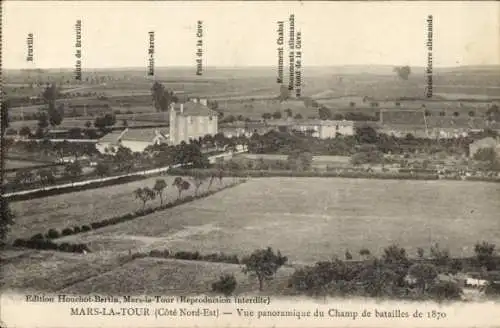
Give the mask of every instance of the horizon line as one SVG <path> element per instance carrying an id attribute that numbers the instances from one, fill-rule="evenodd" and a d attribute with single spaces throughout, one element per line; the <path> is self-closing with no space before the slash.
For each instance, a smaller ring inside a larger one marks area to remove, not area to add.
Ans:
<path id="1" fill-rule="evenodd" d="M 376 64 L 347 64 L 343 65 L 305 65 L 301 68 L 335 68 L 358 67 L 371 67 L 375 68 L 379 67 L 395 67 L 408 66 L 411 68 L 426 68 L 426 66 L 414 65 L 398 65 Z M 230 66 L 215 66 L 204 66 L 205 68 L 218 69 L 248 69 L 257 68 L 276 69 L 276 65 L 252 65 Z M 35 67 L 31 68 L 23 67 L 3 67 L 2 70 L 74 70 L 74 67 Z M 479 64 L 475 65 L 442 66 L 433 66 L 433 69 L 445 69 L 462 68 L 479 67 L 477 68 L 486 67 L 491 67 L 500 68 L 500 64 Z M 136 66 L 118 66 L 112 67 L 88 67 L 85 69 L 93 70 L 100 69 L 104 70 L 121 69 L 148 70 L 148 67 Z M 172 69 L 176 68 L 181 69 L 197 69 L 191 65 L 174 65 L 172 66 L 156 66 L 155 69 Z"/>

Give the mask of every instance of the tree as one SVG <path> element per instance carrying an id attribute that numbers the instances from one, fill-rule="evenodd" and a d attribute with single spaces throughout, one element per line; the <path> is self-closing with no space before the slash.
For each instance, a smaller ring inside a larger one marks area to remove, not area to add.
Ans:
<path id="1" fill-rule="evenodd" d="M 291 109 L 288 108 L 283 111 L 286 113 L 287 117 L 293 117 L 293 114 Z"/>
<path id="2" fill-rule="evenodd" d="M 82 174 L 82 168 L 79 162 L 77 161 L 73 161 L 75 162 L 70 163 L 65 166 L 65 173 L 69 176 L 73 178 L 75 178 L 80 175 Z"/>
<path id="3" fill-rule="evenodd" d="M 274 276 L 280 267 L 287 263 L 287 257 L 281 255 L 279 250 L 275 254 L 271 247 L 266 248 L 268 249 L 262 249 L 256 250 L 249 256 L 244 258 L 242 262 L 244 265 L 243 272 L 246 274 L 251 274 L 256 276 L 259 282 L 259 290 L 262 291 L 263 289 L 263 284 L 264 280 L 271 280 Z"/>
<path id="4" fill-rule="evenodd" d="M 80 139 L 82 135 L 82 131 L 81 128 L 75 127 L 70 129 L 69 128 L 68 135 L 69 139 Z"/>
<path id="5" fill-rule="evenodd" d="M 41 112 L 37 114 L 38 123 L 37 123 L 39 128 L 42 129 L 44 129 L 48 127 L 49 125 L 48 115 L 44 112 Z"/>
<path id="6" fill-rule="evenodd" d="M 484 267 L 488 270 L 495 270 L 495 245 L 484 241 L 481 243 L 477 243 L 474 248 L 475 253 L 477 261 L 480 266 Z"/>
<path id="7" fill-rule="evenodd" d="M 438 271 L 434 265 L 425 263 L 417 263 L 412 265 L 409 269 L 408 274 L 412 277 L 416 279 L 416 283 L 421 289 L 422 294 L 426 290 L 430 284 L 434 282 L 438 275 Z"/>
<path id="8" fill-rule="evenodd" d="M 420 248 L 417 248 L 417 255 L 419 258 L 423 258 L 424 254 L 424 249 L 422 247 L 418 247 Z"/>
<path id="9" fill-rule="evenodd" d="M 277 110 L 279 111 L 275 111 L 272 115 L 273 118 L 276 119 L 280 119 L 282 118 L 282 114 L 281 111 Z"/>
<path id="10" fill-rule="evenodd" d="M 118 168 L 120 171 L 124 171 L 128 173 L 131 171 L 134 166 L 134 157 L 130 148 L 124 147 L 120 145 L 116 151 L 114 158 L 115 163 L 117 164 Z"/>
<path id="11" fill-rule="evenodd" d="M 496 161 L 497 155 L 494 148 L 492 147 L 484 147 L 486 148 L 481 148 L 476 151 L 473 156 L 473 159 L 479 161 L 489 162 L 491 163 Z"/>
<path id="12" fill-rule="evenodd" d="M 92 123 L 90 121 L 86 121 L 85 124 L 85 126 L 88 130 L 92 125 Z"/>
<path id="13" fill-rule="evenodd" d="M 328 120 L 332 118 L 332 113 L 330 109 L 322 105 L 318 109 L 318 113 L 320 120 Z"/>
<path id="14" fill-rule="evenodd" d="M 350 250 L 346 250 L 345 255 L 345 259 L 348 260 L 352 260 L 353 256 L 352 255 L 349 251 Z"/>
<path id="15" fill-rule="evenodd" d="M 382 257 L 385 263 L 392 264 L 407 264 L 408 260 L 405 249 L 395 244 L 394 244 L 384 249 L 384 253 Z"/>
<path id="16" fill-rule="evenodd" d="M 490 121 L 500 121 L 500 110 L 497 104 L 492 104 L 489 108 L 486 113 L 487 120 Z"/>
<path id="17" fill-rule="evenodd" d="M 1 120 L 0 118 L 1 124 L 1 131 L 4 132 L 9 126 L 10 121 L 9 116 L 9 114 L 10 102 L 7 100 L 2 100 L 1 105 Z M 3 98 L 5 99 L 5 95 L 6 96 L 4 93 Z"/>
<path id="18" fill-rule="evenodd" d="M 56 109 L 57 108 L 52 108 L 49 106 L 48 112 L 48 116 L 49 122 L 51 126 L 57 126 L 61 124 L 63 120 L 64 114 L 64 105 L 62 104 Z"/>
<path id="19" fill-rule="evenodd" d="M 201 186 L 207 178 L 207 177 L 204 173 L 199 170 L 194 170 L 193 173 L 193 177 L 195 188 L 195 195 L 198 195 L 198 191 Z"/>
<path id="20" fill-rule="evenodd" d="M 446 266 L 448 263 L 450 259 L 449 251 L 446 249 L 441 249 L 438 243 L 437 243 L 432 246 L 431 247 L 430 251 L 430 255 L 433 259 L 437 266 Z"/>
<path id="21" fill-rule="evenodd" d="M 312 154 L 309 152 L 304 152 L 299 150 L 295 150 L 297 151 L 294 151 L 288 155 L 287 161 L 292 169 L 292 170 L 301 171 L 309 170 L 311 168 L 312 162 Z"/>
<path id="22" fill-rule="evenodd" d="M 371 254 L 371 253 L 367 248 L 363 248 L 359 251 L 359 255 L 365 258 L 368 258 Z"/>
<path id="23" fill-rule="evenodd" d="M 262 113 L 262 118 L 265 120 L 271 119 L 272 117 L 273 116 L 269 113 L 264 113 L 263 115 Z"/>
<path id="24" fill-rule="evenodd" d="M 29 127 L 25 126 L 23 126 L 19 131 L 19 135 L 22 137 L 30 137 L 31 135 L 31 129 Z"/>
<path id="25" fill-rule="evenodd" d="M 163 204 L 163 193 L 165 189 L 166 187 L 167 189 L 167 184 L 164 179 L 157 179 L 153 188 L 154 191 L 159 195 L 161 204 Z"/>
<path id="26" fill-rule="evenodd" d="M 111 171 L 111 168 L 109 164 L 104 162 L 98 162 L 95 168 L 94 172 L 100 177 L 104 177 L 109 175 Z"/>
<path id="27" fill-rule="evenodd" d="M 15 216 L 13 211 L 11 210 L 10 205 L 8 199 L 7 199 L 1 195 L 0 196 L 0 213 L 1 211 L 0 220 L 0 243 L 3 244 L 5 243 L 5 239 L 12 225 L 14 224 L 14 220 Z"/>
<path id="28" fill-rule="evenodd" d="M 47 85 L 42 94 L 42 97 L 45 103 L 49 105 L 49 110 L 54 109 L 55 109 L 55 103 L 59 94 L 59 93 L 55 84 L 53 83 L 51 84 L 47 84 Z"/>
<path id="29" fill-rule="evenodd" d="M 143 204 L 143 209 L 144 211 L 147 201 L 152 200 L 154 200 L 156 195 L 154 191 L 148 187 L 143 187 L 145 188 L 137 188 L 134 192 L 135 198 L 141 200 Z"/>
<path id="30" fill-rule="evenodd" d="M 221 293 L 227 296 L 231 295 L 235 289 L 237 285 L 236 279 L 234 275 L 232 274 L 226 274 L 221 276 L 217 282 L 212 283 L 212 291 Z"/>
<path id="31" fill-rule="evenodd" d="M 298 113 L 293 117 L 298 120 L 299 120 L 303 118 L 303 116 L 299 113 Z"/>
<path id="32" fill-rule="evenodd" d="M 457 283 L 450 281 L 441 281 L 434 284 L 429 288 L 429 292 L 431 296 L 432 296 L 439 301 L 448 300 L 459 300 L 462 294 L 462 290 Z"/>
<path id="33" fill-rule="evenodd" d="M 47 169 L 40 169 L 42 170 L 38 171 L 38 175 L 41 182 L 41 183 L 45 185 L 52 184 L 55 182 L 54 170 L 49 168 Z"/>
<path id="34" fill-rule="evenodd" d="M 373 128 L 367 125 L 363 125 L 365 126 L 357 127 L 355 129 L 355 135 L 357 140 L 361 143 L 374 144 L 378 142 L 378 135 L 377 131 Z"/>
<path id="35" fill-rule="evenodd" d="M 394 70 L 398 76 L 400 78 L 403 80 L 408 80 L 409 77 L 411 73 L 411 68 L 408 66 L 402 66 L 400 67 L 395 67 Z"/>
<path id="36" fill-rule="evenodd" d="M 34 181 L 35 177 L 34 173 L 31 171 L 26 169 L 24 170 L 20 170 L 16 172 L 15 178 L 16 182 L 23 183 L 31 183 Z"/>
<path id="37" fill-rule="evenodd" d="M 378 297 L 386 295 L 391 293 L 397 277 L 397 274 L 392 270 L 379 261 L 380 260 L 375 259 L 369 264 L 364 266 L 359 276 L 359 280 L 363 283 L 364 291 L 372 297 Z"/>
<path id="38" fill-rule="evenodd" d="M 176 177 L 174 180 L 173 185 L 177 187 L 178 191 L 178 199 L 180 199 L 182 192 L 182 191 L 187 190 L 190 188 L 190 185 L 188 181 L 184 180 L 180 177 Z"/>

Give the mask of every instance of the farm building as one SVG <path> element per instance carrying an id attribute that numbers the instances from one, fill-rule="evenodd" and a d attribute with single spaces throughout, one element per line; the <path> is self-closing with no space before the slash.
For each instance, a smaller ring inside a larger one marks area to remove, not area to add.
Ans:
<path id="1" fill-rule="evenodd" d="M 500 138 L 487 137 L 476 141 L 469 145 L 469 156 L 472 157 L 481 149 L 487 148 L 491 148 L 495 149 L 497 155 L 500 159 Z"/>
<path id="2" fill-rule="evenodd" d="M 179 144 L 183 141 L 188 143 L 190 139 L 197 139 L 204 136 L 217 134 L 218 130 L 218 113 L 208 108 L 206 99 L 202 99 L 198 100 L 194 99 L 188 102 L 172 105 L 170 111 L 169 143 L 173 145 Z"/>
<path id="3" fill-rule="evenodd" d="M 96 148 L 102 153 L 114 153 L 119 146 L 129 148 L 134 152 L 142 152 L 147 147 L 155 144 L 168 143 L 168 134 L 161 130 L 156 128 L 140 129 L 128 129 L 128 128 L 122 131 L 111 132 L 100 139 L 96 145 Z"/>
<path id="4" fill-rule="evenodd" d="M 296 131 L 304 132 L 305 133 L 309 131 L 313 137 L 324 139 L 334 138 L 339 135 L 348 136 L 352 136 L 355 132 L 354 125 L 354 121 L 348 121 L 344 120 L 340 121 L 330 120 L 305 120 L 303 121 L 299 121 L 293 124 L 291 128 Z"/>

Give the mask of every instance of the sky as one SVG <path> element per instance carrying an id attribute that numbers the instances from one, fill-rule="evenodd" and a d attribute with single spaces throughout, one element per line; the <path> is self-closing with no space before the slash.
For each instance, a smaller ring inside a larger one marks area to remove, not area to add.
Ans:
<path id="1" fill-rule="evenodd" d="M 304 66 L 395 65 L 427 66 L 427 15 L 433 15 L 433 67 L 449 67 L 467 65 L 500 65 L 500 2 L 313 2 L 238 2 L 126 1 L 100 2 L 87 1 L 41 2 L 3 0 L 3 40 L 2 67 L 7 68 L 70 68 L 75 66 L 76 19 L 82 20 L 82 66 L 90 68 L 148 67 L 149 31 L 155 31 L 155 67 L 196 66 L 197 21 L 203 21 L 203 65 L 219 67 L 274 66 L 278 64 L 277 45 L 277 21 L 287 21 L 290 14 L 295 14 L 295 26 L 302 34 L 302 62 Z M 33 32 L 33 47 L 34 63 L 26 62 L 27 50 L 26 36 Z"/>

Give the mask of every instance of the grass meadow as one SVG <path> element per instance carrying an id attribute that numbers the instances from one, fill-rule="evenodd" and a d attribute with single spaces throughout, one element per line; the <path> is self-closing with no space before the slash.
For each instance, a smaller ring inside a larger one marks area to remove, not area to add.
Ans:
<path id="1" fill-rule="evenodd" d="M 360 249 L 367 248 L 374 254 L 379 255 L 388 244 L 397 243 L 406 248 L 409 256 L 416 257 L 418 246 L 427 250 L 435 243 L 450 250 L 452 256 L 467 256 L 473 254 L 473 247 L 476 242 L 483 240 L 499 244 L 500 185 L 496 184 L 447 181 L 420 181 L 302 178 L 266 178 L 251 180 L 237 187 L 223 191 L 212 196 L 143 217 L 139 219 L 82 234 L 61 238 L 60 241 L 83 242 L 89 243 L 93 251 L 147 251 L 167 248 L 173 251 L 198 251 L 203 254 L 217 252 L 245 255 L 257 248 L 270 246 L 280 250 L 294 263 L 310 263 L 335 257 L 342 258 L 347 249 L 357 258 Z"/>
<path id="2" fill-rule="evenodd" d="M 133 192 L 136 188 L 148 187 L 152 188 L 157 178 L 164 178 L 168 185 L 163 196 L 164 201 L 176 200 L 178 193 L 176 187 L 172 185 L 174 177 L 166 176 L 162 177 L 156 177 L 124 184 L 58 195 L 11 203 L 11 207 L 16 215 L 16 222 L 8 238 L 12 241 L 17 238 L 28 238 L 37 233 L 44 233 L 51 228 L 61 230 L 68 227 L 79 226 L 135 211 L 142 208 L 142 202 L 134 197 Z M 211 191 L 233 182 L 226 178 L 221 185 L 216 180 L 211 187 Z M 146 206 L 157 206 L 161 204 L 158 196 L 154 201 L 148 202 Z M 182 197 L 194 194 L 194 187 L 192 183 L 191 189 L 182 193 Z M 208 181 L 199 188 L 200 193 L 207 190 Z"/>

